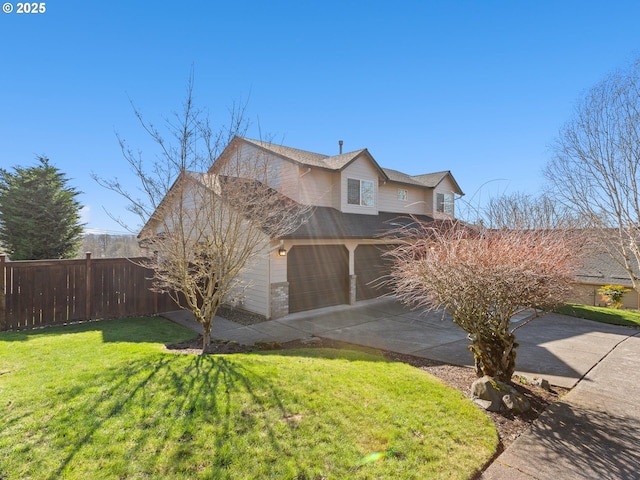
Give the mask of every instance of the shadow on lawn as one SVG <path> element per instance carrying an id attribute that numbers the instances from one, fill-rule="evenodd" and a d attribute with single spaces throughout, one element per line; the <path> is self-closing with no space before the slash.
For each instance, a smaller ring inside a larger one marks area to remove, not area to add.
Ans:
<path id="1" fill-rule="evenodd" d="M 268 379 L 229 358 L 200 356 L 160 356 L 153 365 L 148 359 L 135 361 L 79 381 L 76 387 L 60 393 L 57 403 L 66 407 L 48 420 L 44 429 L 35 433 L 41 443 L 57 443 L 56 449 L 60 454 L 56 470 L 48 477 L 52 479 L 63 477 L 66 468 L 75 461 L 82 449 L 95 448 L 99 458 L 93 458 L 96 465 L 104 462 L 100 457 L 109 458 L 109 444 L 123 442 L 127 444 L 126 457 L 132 461 L 141 461 L 137 466 L 150 475 L 157 466 L 160 471 L 177 464 L 193 454 L 191 440 L 202 441 L 201 428 L 204 422 L 214 425 L 215 435 L 206 437 L 211 446 L 210 453 L 206 458 L 197 458 L 198 462 L 210 464 L 213 469 L 225 468 L 232 462 L 234 453 L 228 450 L 228 440 L 242 428 L 250 428 L 257 418 L 241 419 L 245 414 L 259 416 L 266 410 L 279 410 L 284 419 L 287 415 L 278 391 Z M 278 438 L 268 421 L 260 425 L 274 451 L 282 453 Z M 69 425 L 73 425 L 71 435 L 55 439 L 55 431 L 69 431 Z M 238 402 L 247 402 L 247 412 L 238 413 Z M 161 460 L 164 465 L 157 465 L 161 456 L 168 453 L 171 458 Z M 124 471 L 117 474 L 128 476 L 136 472 Z M 76 460 L 86 462 L 86 452 Z"/>

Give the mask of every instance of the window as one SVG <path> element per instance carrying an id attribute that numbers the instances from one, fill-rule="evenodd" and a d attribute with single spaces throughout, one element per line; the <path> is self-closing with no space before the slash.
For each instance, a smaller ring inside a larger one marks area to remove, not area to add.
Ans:
<path id="1" fill-rule="evenodd" d="M 408 190 L 404 189 L 398 189 L 397 192 L 397 199 L 400 201 L 407 201 L 408 199 Z"/>
<path id="2" fill-rule="evenodd" d="M 454 193 L 436 193 L 436 211 L 439 212 L 444 213 L 453 217 L 454 215 Z"/>
<path id="3" fill-rule="evenodd" d="M 352 179 L 349 177 L 348 182 L 347 203 L 351 205 L 372 206 L 374 205 L 374 198 L 375 194 L 374 185 L 372 181 Z"/>

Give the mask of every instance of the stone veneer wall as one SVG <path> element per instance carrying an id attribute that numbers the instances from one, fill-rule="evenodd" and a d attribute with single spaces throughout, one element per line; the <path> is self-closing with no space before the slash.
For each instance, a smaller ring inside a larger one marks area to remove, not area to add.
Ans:
<path id="1" fill-rule="evenodd" d="M 349 304 L 351 305 L 355 305 L 356 303 L 356 298 L 357 298 L 356 294 L 357 282 L 356 284 L 357 275 L 354 274 L 349 276 Z"/>
<path id="2" fill-rule="evenodd" d="M 271 319 L 276 319 L 281 318 L 289 314 L 289 282 L 278 282 L 276 283 L 271 283 L 270 287 L 271 307 Z"/>

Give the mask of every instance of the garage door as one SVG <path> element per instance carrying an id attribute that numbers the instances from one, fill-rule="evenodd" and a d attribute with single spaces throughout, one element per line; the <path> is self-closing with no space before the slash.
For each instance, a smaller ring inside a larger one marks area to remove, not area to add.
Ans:
<path id="1" fill-rule="evenodd" d="M 328 306 L 348 303 L 348 250 L 343 246 L 293 246 L 287 254 L 287 271 L 289 286 L 289 312 L 296 312 Z"/>
<path id="2" fill-rule="evenodd" d="M 391 247 L 384 245 L 360 245 L 356 248 L 354 260 L 355 262 L 356 286 L 356 300 L 364 300 L 378 297 L 391 292 L 391 288 L 383 283 L 390 270 L 391 260 L 382 256 L 383 252 Z"/>

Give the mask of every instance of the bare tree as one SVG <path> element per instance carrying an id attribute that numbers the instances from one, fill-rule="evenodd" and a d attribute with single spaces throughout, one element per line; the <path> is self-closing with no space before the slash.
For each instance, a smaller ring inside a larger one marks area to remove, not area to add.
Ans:
<path id="1" fill-rule="evenodd" d="M 513 316 L 527 309 L 535 309 L 538 315 L 563 301 L 570 288 L 575 250 L 570 236 L 562 230 L 476 230 L 456 222 L 433 224 L 420 223 L 405 232 L 403 243 L 389 253 L 394 261 L 392 276 L 395 294 L 405 303 L 415 308 L 429 310 L 444 309 L 451 315 L 453 322 L 467 332 L 478 376 L 486 375 L 509 382 L 514 371 L 517 345 L 514 332 L 529 322 L 522 322 L 514 326 L 511 322 Z"/>
<path id="2" fill-rule="evenodd" d="M 94 258 L 117 257 L 126 257 L 128 258 L 139 257 L 143 254 L 136 236 L 128 234 L 124 235 L 117 234 L 93 233 L 83 235 L 81 252 L 77 258 L 84 258 L 87 251 L 91 252 Z"/>
<path id="3" fill-rule="evenodd" d="M 483 225 L 488 228 L 498 229 L 502 228 L 515 229 L 573 229 L 585 227 L 587 222 L 563 204 L 546 194 L 534 195 L 519 192 L 509 194 L 505 194 L 489 199 L 482 212 Z"/>
<path id="4" fill-rule="evenodd" d="M 268 156 L 246 155 L 234 137 L 244 132 L 243 109 L 231 109 L 231 125 L 214 131 L 202 111 L 195 109 L 192 99 L 192 84 L 191 80 L 183 110 L 165 125 L 172 141 L 166 141 L 158 129 L 146 122 L 136 109 L 136 114 L 143 127 L 160 148 L 161 154 L 148 165 L 139 153 L 135 153 L 120 139 L 123 154 L 142 185 L 137 195 L 126 191 L 118 180 L 97 179 L 104 186 L 119 193 L 129 200 L 131 211 L 139 215 L 145 224 L 139 236 L 151 255 L 141 263 L 154 270 L 154 289 L 169 293 L 180 307 L 189 310 L 203 327 L 203 351 L 209 347 L 213 320 L 220 305 L 241 297 L 247 285 L 242 278 L 242 272 L 252 267 L 252 261 L 262 255 L 268 255 L 271 241 L 295 230 L 307 217 L 308 207 L 297 204 L 268 185 L 272 176 Z"/>
<path id="5" fill-rule="evenodd" d="M 640 215 L 640 58 L 628 68 L 614 73 L 592 88 L 576 106 L 573 118 L 562 128 L 553 148 L 554 156 L 545 168 L 545 175 L 549 182 L 551 194 L 582 217 L 588 219 L 590 226 L 602 249 L 608 251 L 613 260 L 622 266 L 629 275 L 635 290 L 640 292 L 640 279 L 634 267 L 640 262 L 640 248 L 638 244 Z"/>

